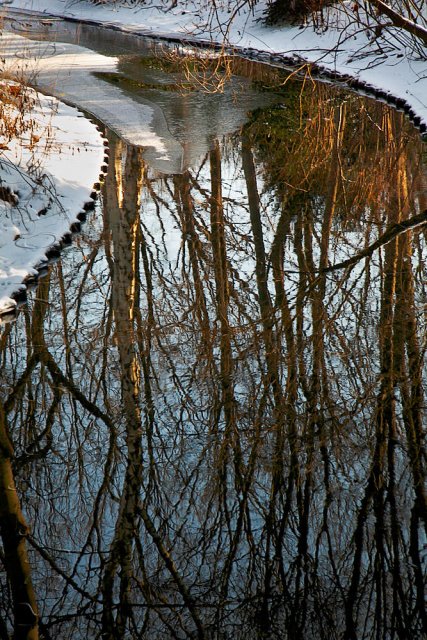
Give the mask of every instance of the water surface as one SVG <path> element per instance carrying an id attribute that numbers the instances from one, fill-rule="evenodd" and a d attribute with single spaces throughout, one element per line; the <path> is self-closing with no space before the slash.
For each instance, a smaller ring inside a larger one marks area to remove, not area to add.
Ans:
<path id="1" fill-rule="evenodd" d="M 223 136 L 218 123 L 203 154 L 190 154 L 186 170 L 170 175 L 156 171 L 144 159 L 142 149 L 127 145 L 109 131 L 110 167 L 99 204 L 75 242 L 38 286 L 15 324 L 0 327 L 1 381 L 1 482 L 16 482 L 15 528 L 9 522 L 5 504 L 0 505 L 6 559 L 1 577 L 0 616 L 10 628 L 13 622 L 13 600 L 5 572 L 16 590 L 27 584 L 23 601 L 39 608 L 41 638 L 164 638 L 421 639 L 425 635 L 426 507 L 425 479 L 426 194 L 425 148 L 404 117 L 386 106 L 320 85 L 297 80 L 287 83 L 279 102 L 256 111 L 231 135 Z M 176 126 L 192 145 L 191 121 L 176 115 Z M 15 619 L 31 626 L 30 610 L 15 607 Z M 209 113 L 211 97 L 199 98 L 200 114 Z"/>

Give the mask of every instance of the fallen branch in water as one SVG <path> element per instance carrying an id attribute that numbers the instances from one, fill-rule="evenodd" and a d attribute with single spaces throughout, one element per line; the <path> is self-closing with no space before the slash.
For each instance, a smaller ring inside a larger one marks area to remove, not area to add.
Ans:
<path id="1" fill-rule="evenodd" d="M 409 219 L 391 225 L 384 233 L 381 237 L 362 251 L 348 259 L 337 264 L 328 266 L 321 270 L 322 273 L 327 273 L 341 269 L 351 267 L 364 258 L 369 257 L 378 249 L 387 244 L 401 234 L 409 230 L 422 225 L 427 224 L 427 209 L 421 213 Z"/>

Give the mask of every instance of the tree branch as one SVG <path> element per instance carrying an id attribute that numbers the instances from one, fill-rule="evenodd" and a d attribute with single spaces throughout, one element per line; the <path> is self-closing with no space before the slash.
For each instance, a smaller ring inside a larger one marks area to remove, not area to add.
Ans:
<path id="1" fill-rule="evenodd" d="M 381 0 L 368 0 L 368 3 L 376 8 L 380 14 L 384 14 L 392 21 L 393 25 L 410 33 L 422 41 L 425 46 L 427 46 L 427 28 L 426 28 L 407 18 L 392 8 Z"/>

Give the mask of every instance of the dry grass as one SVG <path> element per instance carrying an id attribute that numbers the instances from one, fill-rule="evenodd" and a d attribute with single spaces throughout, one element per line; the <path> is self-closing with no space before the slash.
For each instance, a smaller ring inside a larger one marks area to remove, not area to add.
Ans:
<path id="1" fill-rule="evenodd" d="M 29 90 L 26 85 L 17 82 L 4 80 L 0 84 L 0 148 L 5 148 L 12 139 L 20 137 L 25 133 L 32 132 L 35 128 L 35 122 L 30 118 L 26 117 L 34 106 L 35 94 Z"/>

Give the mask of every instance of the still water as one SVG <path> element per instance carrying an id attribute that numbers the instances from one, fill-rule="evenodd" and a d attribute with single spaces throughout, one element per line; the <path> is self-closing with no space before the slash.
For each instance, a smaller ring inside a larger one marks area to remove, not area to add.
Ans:
<path id="1" fill-rule="evenodd" d="M 1 524 L 0 639 L 16 622 L 16 638 L 191 639 L 422 639 L 427 629 L 425 602 L 427 527 L 425 434 L 427 270 L 427 179 L 424 150 L 418 135 L 399 113 L 381 104 L 297 78 L 285 84 L 278 99 L 260 91 L 261 71 L 249 91 L 257 93 L 261 104 L 230 132 L 217 125 L 202 138 L 200 124 L 220 98 L 196 90 L 189 97 L 170 89 L 159 101 L 168 120 L 167 102 L 181 105 L 181 117 L 169 115 L 169 126 L 190 151 L 180 173 L 161 173 L 149 164 L 140 148 L 127 145 L 108 130 L 110 164 L 100 199 L 74 243 L 41 281 L 14 324 L 0 326 L 0 426 Z M 246 112 L 245 91 L 234 94 L 234 104 Z"/>

